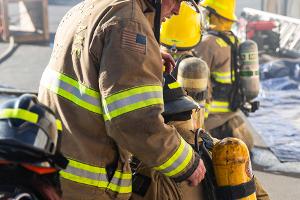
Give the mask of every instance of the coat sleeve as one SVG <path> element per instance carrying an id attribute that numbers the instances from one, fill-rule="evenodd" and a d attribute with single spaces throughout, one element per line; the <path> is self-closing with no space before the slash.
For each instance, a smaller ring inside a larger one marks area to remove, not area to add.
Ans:
<path id="1" fill-rule="evenodd" d="M 174 127 L 169 126 L 165 124 L 161 115 L 163 111 L 162 78 L 162 62 L 159 47 L 155 39 L 150 25 L 129 20 L 124 20 L 112 22 L 105 29 L 94 37 L 91 49 L 93 54 L 101 55 L 99 77 L 99 86 L 102 97 L 103 115 L 108 135 L 114 139 L 121 147 L 126 149 L 133 154 L 150 167 L 163 173 L 167 176 L 180 180 L 184 180 L 194 172 L 200 159 L 195 154 L 191 146 L 183 140 Z M 102 46 L 101 50 L 94 50 L 98 46 Z"/>

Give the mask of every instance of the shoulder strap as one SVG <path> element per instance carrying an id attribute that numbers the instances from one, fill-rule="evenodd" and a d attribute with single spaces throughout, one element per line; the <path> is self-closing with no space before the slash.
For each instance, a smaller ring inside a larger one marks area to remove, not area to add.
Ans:
<path id="1" fill-rule="evenodd" d="M 188 54 L 184 54 L 182 55 L 176 60 L 175 67 L 171 74 L 177 79 L 178 69 L 179 65 L 181 61 L 187 58 L 193 57 L 193 56 Z"/>
<path id="2" fill-rule="evenodd" d="M 230 39 L 225 33 L 217 31 L 211 30 L 210 31 L 209 29 L 208 34 L 213 35 L 220 38 L 226 42 L 226 43 L 232 47 L 237 48 L 238 44 L 238 40 L 236 36 L 230 31 L 231 35 L 233 36 L 235 40 L 234 39 L 234 44 Z"/>

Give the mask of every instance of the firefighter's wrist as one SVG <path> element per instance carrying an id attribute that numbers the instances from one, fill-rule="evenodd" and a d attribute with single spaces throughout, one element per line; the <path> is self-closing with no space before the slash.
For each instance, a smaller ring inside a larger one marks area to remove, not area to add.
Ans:
<path id="1" fill-rule="evenodd" d="M 200 161 L 200 157 L 195 151 L 193 154 L 193 158 L 184 173 L 182 173 L 178 176 L 174 177 L 171 178 L 176 182 L 181 182 L 186 180 L 194 173 L 197 168 Z"/>

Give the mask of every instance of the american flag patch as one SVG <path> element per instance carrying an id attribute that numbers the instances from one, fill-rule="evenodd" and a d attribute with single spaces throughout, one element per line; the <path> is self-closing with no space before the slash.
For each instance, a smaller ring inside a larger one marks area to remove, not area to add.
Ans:
<path id="1" fill-rule="evenodd" d="M 127 31 L 129 30 L 125 30 L 122 32 L 121 43 L 121 47 L 130 50 L 145 54 L 146 53 L 146 49 L 147 37 L 141 34 L 135 32 Z"/>

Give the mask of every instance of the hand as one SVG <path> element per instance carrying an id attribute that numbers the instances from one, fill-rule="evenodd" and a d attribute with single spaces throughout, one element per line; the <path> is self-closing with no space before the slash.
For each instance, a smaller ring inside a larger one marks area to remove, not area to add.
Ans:
<path id="1" fill-rule="evenodd" d="M 202 159 L 200 159 L 198 166 L 194 172 L 187 180 L 188 181 L 190 186 L 196 186 L 204 179 L 206 171 L 206 168 L 205 167 Z"/>
<path id="2" fill-rule="evenodd" d="M 161 51 L 162 60 L 163 64 L 165 67 L 165 72 L 167 73 L 171 73 L 172 71 L 175 67 L 175 62 L 172 56 L 168 53 Z"/>

